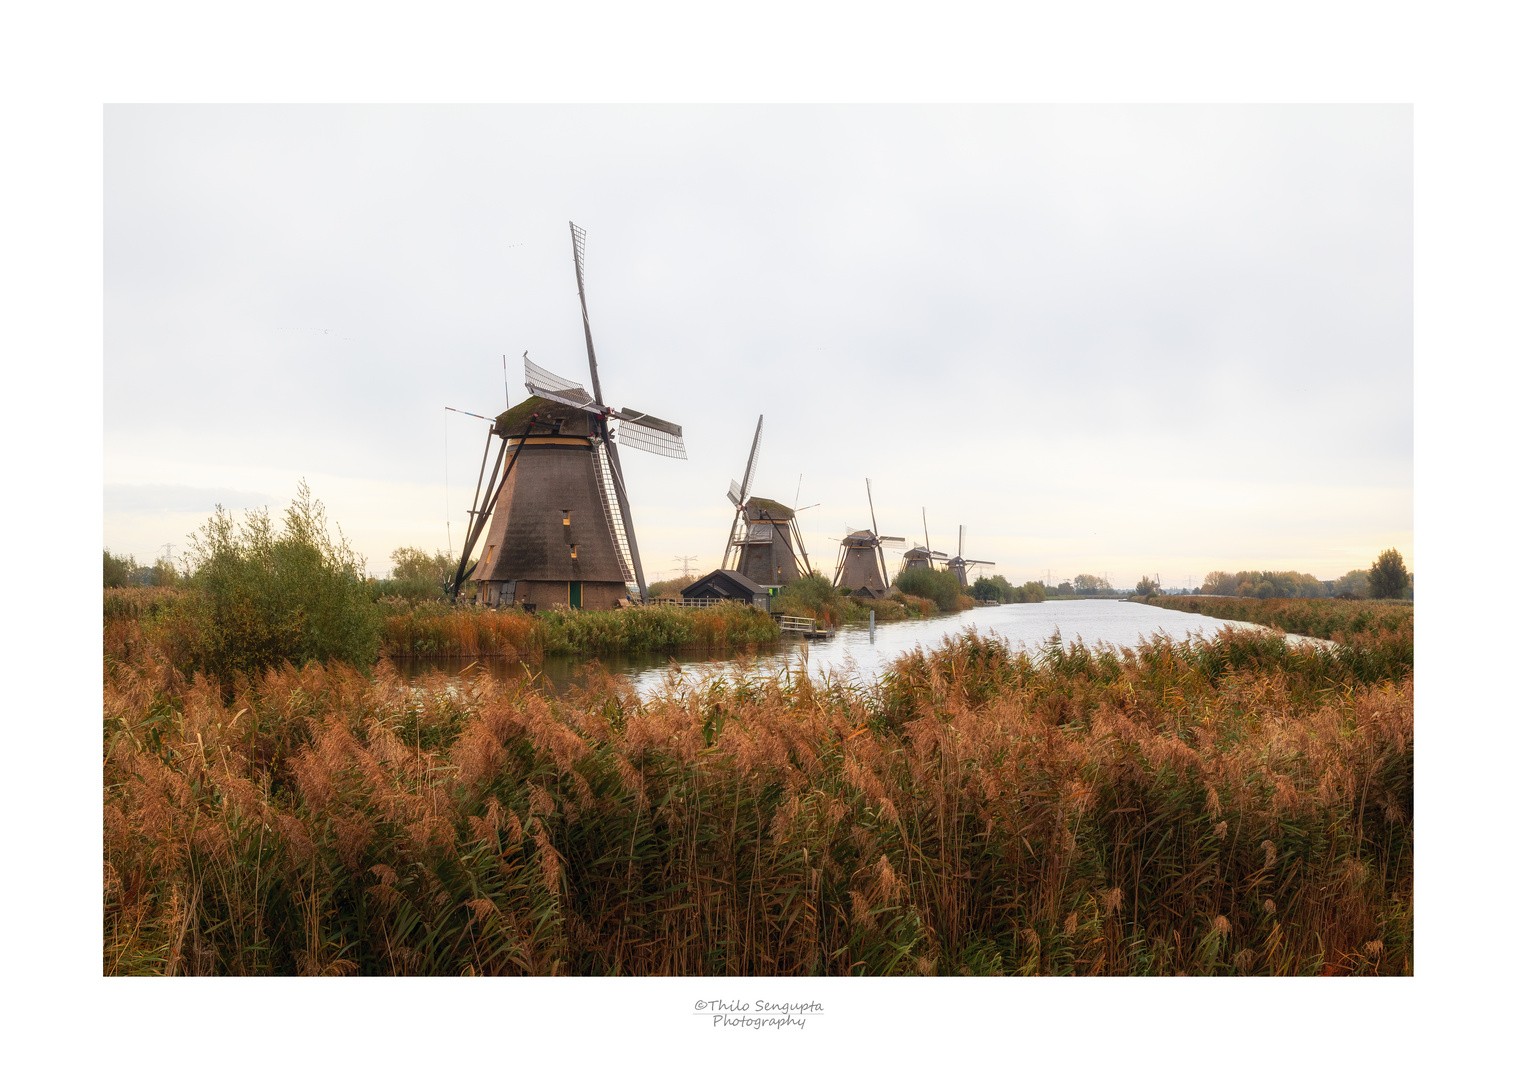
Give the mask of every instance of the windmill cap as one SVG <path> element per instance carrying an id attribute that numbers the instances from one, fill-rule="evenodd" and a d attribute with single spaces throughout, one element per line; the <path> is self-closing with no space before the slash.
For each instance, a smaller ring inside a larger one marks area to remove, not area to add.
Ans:
<path id="1" fill-rule="evenodd" d="M 496 419 L 496 431 L 511 437 L 524 434 L 530 421 L 535 413 L 538 419 L 534 432 L 541 432 L 555 420 L 563 420 L 562 433 L 576 435 L 590 435 L 589 420 L 590 414 L 566 404 L 533 395 L 529 397 L 518 405 L 498 415 Z M 582 391 L 563 391 L 565 396 L 573 397 L 582 396 L 588 405 L 591 399 Z"/>
<path id="2" fill-rule="evenodd" d="M 792 508 L 773 500 L 749 496 L 746 505 L 748 520 L 753 521 L 761 520 L 763 514 L 767 514 L 769 518 L 777 520 L 788 520 L 794 517 L 795 512 Z"/>

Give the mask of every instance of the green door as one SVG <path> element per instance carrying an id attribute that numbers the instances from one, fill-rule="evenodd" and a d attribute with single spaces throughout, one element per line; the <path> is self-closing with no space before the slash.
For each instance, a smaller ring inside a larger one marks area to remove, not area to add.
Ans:
<path id="1" fill-rule="evenodd" d="M 578 609 L 582 607 L 582 583 L 579 581 L 571 581 L 569 585 L 569 597 L 570 607 L 574 609 Z"/>

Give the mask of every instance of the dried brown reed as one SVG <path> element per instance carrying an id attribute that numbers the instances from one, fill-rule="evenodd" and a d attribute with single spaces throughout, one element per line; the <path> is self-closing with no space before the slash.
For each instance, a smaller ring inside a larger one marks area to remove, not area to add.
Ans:
<path id="1" fill-rule="evenodd" d="M 1326 655 L 1256 633 L 1225 633 L 1215 642 L 1157 640 L 1133 651 L 1096 653 L 1055 642 L 1033 657 L 972 633 L 902 658 L 878 685 L 860 688 L 794 674 L 760 678 L 742 670 L 695 687 L 671 681 L 645 699 L 604 674 L 562 700 L 491 681 L 402 683 L 384 662 L 370 680 L 341 665 L 286 668 L 236 685 L 230 703 L 204 677 L 190 682 L 152 652 L 106 667 L 104 745 L 105 971 L 109 973 L 622 974 L 1209 974 L 1409 973 L 1411 969 L 1412 679 L 1364 684 Z"/>

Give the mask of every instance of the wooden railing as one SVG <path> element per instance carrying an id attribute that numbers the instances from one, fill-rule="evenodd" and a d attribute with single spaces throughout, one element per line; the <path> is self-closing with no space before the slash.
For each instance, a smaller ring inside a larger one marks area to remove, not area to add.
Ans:
<path id="1" fill-rule="evenodd" d="M 816 620 L 812 618 L 805 618 L 779 614 L 772 615 L 779 624 L 782 632 L 796 632 L 810 634 L 816 634 Z"/>

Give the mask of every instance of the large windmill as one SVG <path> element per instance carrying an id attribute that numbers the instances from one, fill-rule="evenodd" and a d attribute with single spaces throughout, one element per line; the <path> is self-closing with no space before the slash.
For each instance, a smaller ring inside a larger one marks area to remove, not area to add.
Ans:
<path id="1" fill-rule="evenodd" d="M 967 567 L 972 565 L 983 566 L 994 566 L 995 562 L 985 560 L 965 559 L 963 555 L 964 537 L 964 528 L 961 524 L 959 532 L 958 554 L 947 561 L 948 568 L 955 573 L 961 586 L 967 590 L 969 586 L 967 575 Z"/>
<path id="2" fill-rule="evenodd" d="M 886 545 L 894 547 L 905 544 L 904 537 L 879 535 L 872 500 L 872 486 L 866 477 L 866 485 L 871 513 L 871 530 L 854 530 L 840 540 L 839 558 L 833 581 L 834 586 L 849 588 L 853 593 L 870 598 L 882 598 L 889 592 L 889 577 L 883 550 Z"/>
<path id="3" fill-rule="evenodd" d="M 776 501 L 750 495 L 762 435 L 763 419 L 760 415 L 741 484 L 733 480 L 726 495 L 737 509 L 721 565 L 723 569 L 732 569 L 760 585 L 782 586 L 812 569 L 798 526 L 795 510 Z"/>
<path id="4" fill-rule="evenodd" d="M 669 457 L 686 458 L 681 427 L 636 410 L 611 408 L 604 403 L 584 292 L 584 231 L 570 222 L 576 274 L 593 393 L 538 366 L 524 356 L 526 383 L 532 397 L 496 417 L 486 446 L 463 552 L 450 592 L 456 596 L 465 579 L 477 582 L 481 601 L 489 605 L 522 604 L 600 609 L 615 607 L 636 587 L 639 601 L 647 596 L 617 442 Z M 484 471 L 494 438 L 501 441 L 487 484 Z M 469 558 L 483 534 L 485 550 L 471 570 Z"/>
<path id="5" fill-rule="evenodd" d="M 936 560 L 948 561 L 949 557 L 945 553 L 936 551 L 931 548 L 925 513 L 925 508 L 923 508 L 923 517 L 925 545 L 921 545 L 909 549 L 904 553 L 901 568 L 901 572 L 913 569 L 934 569 Z"/>

